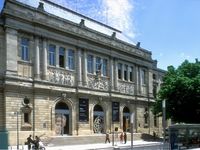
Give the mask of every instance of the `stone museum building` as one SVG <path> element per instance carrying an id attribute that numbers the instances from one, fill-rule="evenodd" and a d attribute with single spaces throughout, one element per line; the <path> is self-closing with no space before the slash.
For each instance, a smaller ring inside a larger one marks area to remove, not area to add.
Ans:
<path id="1" fill-rule="evenodd" d="M 130 132 L 130 120 L 133 120 L 134 132 L 141 133 L 151 133 L 155 131 L 159 134 L 162 130 L 161 120 L 152 114 L 151 107 L 155 100 L 155 96 L 161 85 L 165 71 L 157 68 L 157 61 L 152 59 L 152 52 L 142 48 L 139 42 L 135 44 L 128 42 L 121 31 L 77 13 L 47 0 L 35 0 L 35 4 L 23 3 L 22 0 L 5 0 L 4 6 L 1 13 L 0 20 L 0 131 L 6 129 L 8 132 L 10 144 L 16 144 L 16 137 L 22 144 L 29 134 L 36 135 L 85 135 L 98 134 L 115 131 L 121 131 Z"/>

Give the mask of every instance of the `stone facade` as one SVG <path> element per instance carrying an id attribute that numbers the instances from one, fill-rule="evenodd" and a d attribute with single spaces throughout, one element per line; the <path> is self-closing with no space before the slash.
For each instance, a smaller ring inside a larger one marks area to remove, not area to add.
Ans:
<path id="1" fill-rule="evenodd" d="M 140 132 L 151 133 L 155 131 L 159 133 L 161 130 L 161 121 L 152 114 L 150 107 L 154 101 L 154 94 L 159 90 L 165 71 L 157 68 L 156 63 L 151 57 L 151 52 L 142 48 L 126 42 L 124 42 L 113 35 L 121 33 L 117 30 L 102 24 L 88 18 L 80 20 L 80 24 L 78 24 L 66 19 L 58 17 L 45 11 L 41 7 L 37 8 L 29 6 L 14 0 L 7 0 L 5 4 L 1 15 L 0 30 L 0 129 L 6 128 L 9 133 L 9 141 L 11 145 L 16 144 L 17 132 L 17 122 L 20 135 L 19 140 L 22 144 L 29 134 L 38 135 L 57 135 L 62 134 L 77 135 L 81 135 L 103 133 L 116 129 L 130 132 L 130 116 L 134 112 L 134 124 L 135 128 L 134 132 Z M 94 29 L 88 28 L 85 24 L 87 20 L 114 31 L 110 36 L 99 32 Z M 47 5 L 49 1 L 45 1 Z M 72 12 L 78 16 L 79 14 Z M 89 56 L 92 58 L 90 62 Z"/>

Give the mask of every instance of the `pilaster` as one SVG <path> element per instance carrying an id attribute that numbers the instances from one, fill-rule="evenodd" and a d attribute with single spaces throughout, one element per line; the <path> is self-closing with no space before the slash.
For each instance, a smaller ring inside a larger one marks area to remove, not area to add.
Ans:
<path id="1" fill-rule="evenodd" d="M 124 69 L 125 65 L 123 64 L 122 63 L 122 68 L 121 75 L 123 82 L 124 80 Z"/>
<path id="2" fill-rule="evenodd" d="M 153 97 L 153 70 L 152 69 L 148 69 L 148 92 L 147 90 L 148 93 L 146 94 L 149 94 L 149 97 Z"/>
<path id="3" fill-rule="evenodd" d="M 35 59 L 34 64 L 35 62 L 34 69 L 34 78 L 39 79 L 40 77 L 40 60 L 39 45 L 39 38 L 37 37 L 35 37 L 35 58 L 34 56 Z"/>
<path id="4" fill-rule="evenodd" d="M 87 55 L 86 50 L 84 50 L 83 55 L 83 86 L 87 86 Z"/>
<path id="5" fill-rule="evenodd" d="M 17 37 L 18 31 L 14 29 L 8 28 L 6 28 L 5 37 L 5 44 L 6 58 L 7 62 L 6 60 L 6 75 L 15 75 L 13 76 L 17 75 L 17 64 L 18 54 L 17 56 L 18 50 L 18 42 Z"/>
<path id="6" fill-rule="evenodd" d="M 56 60 L 56 65 L 54 66 L 59 67 L 59 47 L 60 46 L 56 45 L 56 57 L 55 55 L 56 59 L 55 62 Z"/>
<path id="7" fill-rule="evenodd" d="M 45 39 L 43 39 L 43 63 L 42 63 L 43 77 L 41 77 L 45 80 L 47 80 L 47 40 Z"/>
<path id="8" fill-rule="evenodd" d="M 110 87 L 113 92 L 114 89 L 114 70 L 113 59 L 111 56 L 110 61 Z"/>
<path id="9" fill-rule="evenodd" d="M 117 59 L 114 59 L 114 71 L 115 69 L 114 73 L 115 71 L 114 78 L 114 89 L 117 90 L 118 88 L 118 63 Z"/>
<path id="10" fill-rule="evenodd" d="M 77 86 L 82 86 L 82 64 L 81 66 L 82 62 L 81 64 L 82 60 L 82 53 L 80 52 L 82 52 L 80 48 L 77 48 L 77 65 L 76 69 L 77 75 Z"/>

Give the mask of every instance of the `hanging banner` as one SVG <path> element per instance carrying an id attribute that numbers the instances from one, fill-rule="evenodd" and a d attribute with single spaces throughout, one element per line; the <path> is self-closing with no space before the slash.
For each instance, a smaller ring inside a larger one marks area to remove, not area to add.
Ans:
<path id="1" fill-rule="evenodd" d="M 115 122 L 119 122 L 119 102 L 112 102 L 112 121 Z"/>
<path id="2" fill-rule="evenodd" d="M 89 112 L 88 105 L 89 107 L 88 103 L 89 105 L 89 100 L 87 99 L 80 98 L 79 101 L 79 121 L 82 122 L 88 122 L 89 120 Z"/>

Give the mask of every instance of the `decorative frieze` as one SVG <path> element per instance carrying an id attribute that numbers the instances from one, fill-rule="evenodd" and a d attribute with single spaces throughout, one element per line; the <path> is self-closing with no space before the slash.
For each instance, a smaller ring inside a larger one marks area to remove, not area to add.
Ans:
<path id="1" fill-rule="evenodd" d="M 134 95 L 134 83 L 129 83 L 121 81 L 119 81 L 118 84 L 118 89 L 120 93 L 129 94 L 130 95 Z"/>
<path id="2" fill-rule="evenodd" d="M 96 89 L 108 91 L 109 89 L 109 80 L 106 78 L 101 78 L 103 77 L 97 78 L 96 76 L 88 75 L 88 87 L 92 89 Z"/>
<path id="3" fill-rule="evenodd" d="M 49 79 L 47 79 L 51 82 L 59 84 L 73 86 L 75 82 L 74 81 L 75 79 L 74 74 L 68 71 L 55 69 L 53 68 L 49 68 L 48 71 L 49 75 Z"/>

